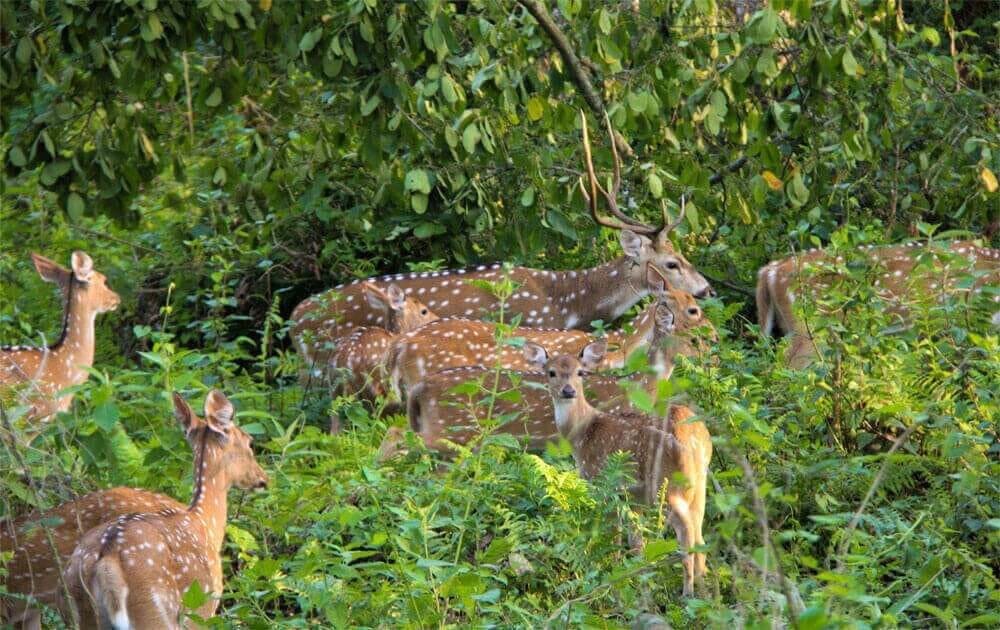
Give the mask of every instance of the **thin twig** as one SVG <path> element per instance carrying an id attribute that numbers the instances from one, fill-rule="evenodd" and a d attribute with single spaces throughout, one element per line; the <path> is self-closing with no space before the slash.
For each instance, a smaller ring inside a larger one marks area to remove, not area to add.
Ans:
<path id="1" fill-rule="evenodd" d="M 192 104 L 192 96 L 189 73 L 189 65 L 186 52 L 182 52 L 182 58 L 186 96 L 187 117 L 189 136 L 191 144 L 194 145 L 193 111 Z"/>

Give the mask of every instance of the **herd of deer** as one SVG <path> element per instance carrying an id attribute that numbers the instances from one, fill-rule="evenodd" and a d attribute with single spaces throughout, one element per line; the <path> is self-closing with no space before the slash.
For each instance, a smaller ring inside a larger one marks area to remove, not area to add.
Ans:
<path id="1" fill-rule="evenodd" d="M 580 475 L 589 479 L 600 473 L 612 453 L 626 450 L 636 463 L 636 497 L 654 505 L 664 495 L 683 556 L 683 595 L 690 596 L 705 571 L 703 528 L 707 474 L 712 454 L 711 435 L 696 411 L 676 401 L 659 417 L 636 410 L 623 393 L 623 382 L 655 393 L 657 380 L 669 378 L 676 356 L 705 354 L 717 339 L 697 300 L 715 295 L 708 281 L 674 247 L 668 236 L 676 223 L 652 226 L 625 215 L 616 203 L 621 174 L 616 155 L 612 189 L 603 188 L 594 174 L 584 120 L 584 146 L 589 184 L 581 186 L 595 222 L 618 231 L 624 256 L 596 268 L 562 272 L 495 265 L 470 269 L 389 275 L 343 285 L 302 302 L 292 313 L 293 335 L 308 381 L 321 381 L 341 392 L 404 403 L 409 426 L 428 448 L 445 453 L 479 434 L 481 418 L 462 383 L 487 381 L 493 391 L 517 389 L 521 396 L 493 399 L 489 413 L 505 420 L 498 429 L 525 439 L 531 449 L 561 435 L 570 442 Z M 250 437 L 234 423 L 234 408 L 225 395 L 215 389 L 207 394 L 201 419 L 177 393 L 173 397 L 174 412 L 194 452 L 194 492 L 189 506 L 145 490 L 118 488 L 94 492 L 50 510 L 30 513 L 1 524 L 0 559 L 7 553 L 5 595 L 0 596 L 0 622 L 40 628 L 42 606 L 52 606 L 82 628 L 183 628 L 181 597 L 195 581 L 213 596 L 195 613 L 204 618 L 214 614 L 222 591 L 221 547 L 227 518 L 226 495 L 232 484 L 245 489 L 265 487 L 269 478 L 254 458 Z M 84 252 L 73 252 L 69 270 L 41 256 L 32 255 L 40 277 L 61 287 L 66 304 L 62 336 L 47 347 L 4 347 L 0 353 L 0 382 L 7 400 L 27 409 L 27 422 L 38 422 L 70 406 L 72 395 L 64 390 L 85 381 L 93 360 L 95 315 L 115 309 L 120 300 Z M 915 294 L 969 292 L 1000 285 L 1000 251 L 966 242 L 869 248 L 862 251 L 879 276 L 873 281 L 878 294 L 905 318 L 904 299 Z M 821 292 L 837 279 L 844 259 L 816 250 L 767 264 L 760 270 L 756 295 L 761 332 L 793 334 L 790 362 L 806 362 L 814 346 L 807 329 L 794 313 L 796 294 Z M 614 321 L 650 294 L 656 298 L 635 321 L 630 333 L 610 332 L 600 339 L 583 331 L 593 320 Z M 622 366 L 629 355 L 644 348 L 654 373 L 621 378 L 598 374 L 598 370 Z M 517 288 L 503 303 L 479 281 L 498 281 L 507 277 Z M 489 320 L 499 309 L 523 323 L 503 337 Z M 388 433 L 380 453 L 386 458 L 401 448 L 403 431 L 396 427 Z M 604 198 L 610 217 L 599 213 L 598 194 Z"/>

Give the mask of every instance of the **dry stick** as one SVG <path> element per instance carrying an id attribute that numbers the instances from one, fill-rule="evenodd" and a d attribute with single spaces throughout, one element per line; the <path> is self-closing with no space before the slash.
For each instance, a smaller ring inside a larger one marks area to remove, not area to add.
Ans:
<path id="1" fill-rule="evenodd" d="M 765 506 L 759 493 L 759 489 L 752 468 L 744 454 L 733 454 L 743 471 L 745 485 L 751 494 L 753 510 L 762 533 L 762 537 L 766 548 L 774 559 L 775 569 L 790 612 L 789 616 L 792 627 L 798 628 L 798 618 L 803 612 L 801 600 L 796 598 L 789 581 L 785 577 L 781 563 L 781 555 L 772 540 Z"/>
<path id="2" fill-rule="evenodd" d="M 885 476 L 886 471 L 891 461 L 891 457 L 903 444 L 918 426 L 919 422 L 915 422 L 896 438 L 891 448 L 887 452 L 883 463 L 844 532 L 844 536 L 837 552 L 837 571 L 842 573 L 844 566 L 844 556 L 852 534 L 859 524 L 863 514 Z"/>
<path id="3" fill-rule="evenodd" d="M 190 142 L 194 144 L 193 114 L 191 89 L 189 74 L 189 67 L 186 52 L 182 52 L 182 58 L 186 95 L 187 118 Z"/>
<path id="4" fill-rule="evenodd" d="M 585 68 L 565 35 L 552 19 L 548 11 L 539 0 L 518 0 L 518 3 L 525 7 L 546 33 L 560 54 L 569 71 L 570 78 L 580 91 L 585 101 L 598 118 L 603 118 L 606 114 L 605 106 L 601 97 L 595 89 Z M 614 142 L 619 152 L 630 157 L 635 157 L 634 151 L 623 136 L 615 130 L 614 135 Z"/>
<path id="5" fill-rule="evenodd" d="M 13 426 L 7 414 L 5 405 L 0 400 L 0 420 L 6 433 L 10 438 L 12 445 L 3 440 L 5 449 L 9 451 L 16 461 L 18 466 L 23 470 L 29 486 L 36 499 L 40 499 L 41 493 L 26 463 L 17 447 L 16 436 Z M 53 538 L 51 528 L 47 525 L 43 525 L 42 528 L 56 564 L 59 575 L 59 582 L 63 590 L 63 594 L 69 605 L 72 619 L 75 627 L 79 627 L 75 621 L 79 616 L 75 602 L 70 595 L 63 573 L 63 564 Z M 11 527 L 13 527 L 13 519 L 11 519 Z"/>

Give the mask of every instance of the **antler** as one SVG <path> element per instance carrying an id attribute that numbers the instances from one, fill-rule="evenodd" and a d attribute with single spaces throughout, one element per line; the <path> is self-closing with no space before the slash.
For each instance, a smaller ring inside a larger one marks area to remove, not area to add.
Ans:
<path id="1" fill-rule="evenodd" d="M 615 145 L 613 130 L 609 118 L 605 111 L 605 121 L 609 136 L 612 140 L 611 146 L 614 163 L 614 177 L 610 193 L 597 180 L 593 164 L 586 115 L 581 111 L 582 134 L 585 162 L 590 188 L 589 194 L 580 177 L 581 191 L 590 208 L 593 219 L 600 225 L 619 230 L 628 229 L 640 234 L 653 235 L 660 231 L 657 227 L 639 221 L 627 215 L 620 210 L 617 203 L 617 198 L 621 184 L 621 165 L 620 158 Z M 604 198 L 608 209 L 615 218 L 601 216 L 598 211 L 597 197 L 598 191 Z"/>
<path id="2" fill-rule="evenodd" d="M 686 195 L 682 194 L 680 198 L 680 210 L 677 219 L 671 222 L 665 203 L 661 206 L 663 217 L 664 228 L 661 233 L 661 237 L 665 237 L 684 220 L 686 209 Z"/>

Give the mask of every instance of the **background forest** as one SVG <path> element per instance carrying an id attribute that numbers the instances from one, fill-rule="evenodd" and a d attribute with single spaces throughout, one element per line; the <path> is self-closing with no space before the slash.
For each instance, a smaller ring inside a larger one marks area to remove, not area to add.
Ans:
<path id="1" fill-rule="evenodd" d="M 192 454 L 171 414 L 169 391 L 179 390 L 198 405 L 210 386 L 229 394 L 273 481 L 266 493 L 233 493 L 225 548 L 226 590 L 217 627 L 628 627 L 633 625 L 793 627 L 894 626 L 997 627 L 1000 623 L 1000 335 L 964 304 L 922 305 L 910 329 L 892 329 L 862 271 L 823 298 L 851 317 L 818 322 L 827 354 L 808 370 L 789 370 L 781 359 L 782 344 L 757 336 L 752 291 L 759 266 L 804 248 L 901 242 L 910 238 L 969 237 L 1000 245 L 1000 10 L 993 0 L 543 1 L 26 0 L 0 3 L 0 153 L 4 166 L 0 212 L 0 341 L 38 345 L 59 335 L 60 296 L 37 277 L 28 254 L 36 251 L 66 265 L 73 249 L 85 249 L 124 301 L 117 311 L 99 318 L 96 367 L 72 406 L 30 443 L 9 405 L 0 453 L 0 516 L 13 516 L 102 486 L 131 485 L 189 498 Z M 622 207 L 647 222 L 687 204 L 674 241 L 721 294 L 705 305 L 722 336 L 713 361 L 689 361 L 679 368 L 672 385 L 700 406 L 716 441 L 708 504 L 709 592 L 683 602 L 676 542 L 653 512 L 619 495 L 624 458 L 593 485 L 579 481 L 565 441 L 537 456 L 497 434 L 449 464 L 421 450 L 382 465 L 374 457 L 387 427 L 405 419 L 372 415 L 359 401 L 301 385 L 286 318 L 301 299 L 333 285 L 374 274 L 500 261 L 552 269 L 581 268 L 618 256 L 617 235 L 592 223 L 580 192 L 580 110 L 590 117 L 598 166 L 607 174 L 612 160 L 600 116 L 608 112 L 625 163 Z M 637 556 L 623 539 L 628 522 L 638 522 L 654 540 Z M 344 434 L 325 434 L 331 412 L 344 419 Z M 195 608 L 203 595 L 190 591 L 184 603 Z"/>

